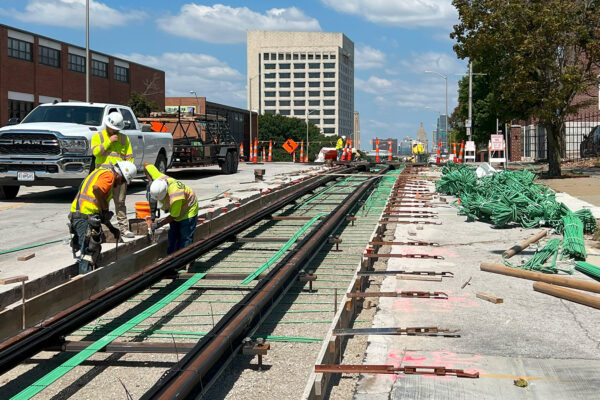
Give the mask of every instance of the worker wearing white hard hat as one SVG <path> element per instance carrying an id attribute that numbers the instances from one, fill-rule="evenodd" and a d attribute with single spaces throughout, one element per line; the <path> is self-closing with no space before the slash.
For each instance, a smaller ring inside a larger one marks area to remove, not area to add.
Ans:
<path id="1" fill-rule="evenodd" d="M 338 137 L 338 139 L 335 146 L 337 153 L 337 161 L 340 161 L 341 159 L 342 154 L 343 150 L 345 144 L 346 136 L 342 135 L 344 136 Z"/>
<path id="2" fill-rule="evenodd" d="M 149 188 L 149 198 L 157 202 L 157 207 L 170 214 L 166 217 L 151 223 L 151 230 L 153 231 L 167 224 L 170 226 L 168 235 L 169 241 L 167 253 L 170 254 L 188 246 L 193 243 L 193 237 L 197 224 L 198 206 L 197 199 L 192 189 L 182 182 L 177 180 L 162 173 L 153 164 L 145 163 L 144 168 L 146 176 L 152 182 Z"/>
<path id="3" fill-rule="evenodd" d="M 102 234 L 101 224 L 106 225 L 118 241 L 120 236 L 120 231 L 112 226 L 110 221 L 112 214 L 109 210 L 109 202 L 115 189 L 130 182 L 137 172 L 135 165 L 127 161 L 120 161 L 108 168 L 102 167 L 97 168 L 83 181 L 76 197 L 72 203 L 69 216 L 70 224 L 70 231 L 72 235 L 71 245 L 74 257 L 78 259 L 79 273 L 83 274 L 92 271 L 101 250 Z"/>
<path id="4" fill-rule="evenodd" d="M 121 113 L 117 110 L 112 110 L 103 118 L 105 129 L 97 133 L 92 137 L 91 144 L 93 154 L 95 158 L 95 166 L 108 168 L 112 165 L 116 165 L 119 161 L 129 161 L 133 164 L 134 160 L 131 143 L 127 135 L 121 132 L 125 127 L 125 122 Z M 125 201 L 128 181 L 127 184 L 117 186 L 114 191 L 113 199 L 115 207 L 119 229 L 123 237 L 133 238 L 134 234 L 128 230 L 126 208 Z"/>

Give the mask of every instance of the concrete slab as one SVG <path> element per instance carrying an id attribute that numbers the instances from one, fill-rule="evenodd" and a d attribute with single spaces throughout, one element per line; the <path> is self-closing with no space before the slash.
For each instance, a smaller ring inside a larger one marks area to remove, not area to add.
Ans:
<path id="1" fill-rule="evenodd" d="M 439 204 L 429 211 L 437 211 L 442 225 L 423 225 L 423 230 L 416 230 L 409 225 L 397 225 L 394 241 L 414 240 L 436 242 L 440 247 L 423 247 L 392 246 L 391 253 L 424 253 L 443 256 L 444 260 L 400 258 L 388 259 L 387 270 L 451 271 L 456 277 L 439 282 L 397 280 L 394 275 L 386 278 L 379 291 L 417 290 L 446 292 L 448 300 L 407 298 L 380 298 L 373 327 L 435 327 L 460 330 L 460 338 L 413 336 L 371 336 L 363 364 L 381 364 L 435 366 L 481 371 L 480 379 L 448 377 L 361 375 L 355 396 L 357 400 L 412 398 L 417 399 L 463 399 L 480 398 L 491 399 L 524 398 L 544 399 L 553 398 L 585 399 L 596 398 L 600 385 L 597 369 L 600 365 L 600 313 L 591 308 L 534 292 L 531 281 L 483 272 L 478 268 L 481 262 L 502 263 L 501 253 L 539 230 L 518 228 L 495 229 L 488 224 L 479 222 L 466 222 L 466 217 L 458 215 L 455 207 Z M 504 303 L 494 304 L 476 297 L 477 291 L 503 298 Z M 533 254 L 535 246 L 510 259 L 516 265 Z M 530 378 L 529 386 L 525 388 L 514 387 L 513 380 L 520 377 Z M 592 280 L 576 271 L 574 278 Z M 573 211 L 578 209 L 573 200 L 567 198 Z M 470 278 L 470 284 L 460 288 Z"/>
<path id="2" fill-rule="evenodd" d="M 0 202 L 0 277 L 8 277 L 16 275 L 28 275 L 30 281 L 56 272 L 74 263 L 68 240 L 67 214 L 76 191 L 70 188 L 38 187 L 23 187 L 15 201 Z M 247 164 L 240 162 L 238 174 L 222 175 L 218 167 L 195 168 L 169 171 L 169 175 L 182 181 L 193 189 L 199 198 L 200 214 L 214 211 L 214 215 L 221 212 L 220 208 L 230 206 L 238 200 L 243 202 L 260 195 L 261 191 L 271 190 L 296 179 L 322 172 L 326 167 L 319 165 L 283 163 Z M 135 202 L 145 201 L 145 182 L 137 180 L 128 188 L 127 203 L 129 218 L 135 218 Z M 264 182 L 254 182 L 254 168 L 265 169 Z M 36 257 L 26 261 L 17 261 L 17 257 L 35 251 Z M 42 246 L 1 254 L 10 249 L 25 248 L 42 243 L 48 243 Z M 18 284 L 0 286 L 0 293 L 14 289 Z M 114 248 L 114 244 L 104 244 L 103 253 Z"/>

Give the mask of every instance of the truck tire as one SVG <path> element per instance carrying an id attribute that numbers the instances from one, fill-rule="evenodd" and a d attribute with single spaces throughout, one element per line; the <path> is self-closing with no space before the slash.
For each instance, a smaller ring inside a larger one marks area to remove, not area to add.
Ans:
<path id="1" fill-rule="evenodd" d="M 155 166 L 161 173 L 166 174 L 167 168 L 167 161 L 165 156 L 163 153 L 159 153 L 155 162 Z"/>
<path id="2" fill-rule="evenodd" d="M 20 187 L 20 186 L 16 185 L 18 186 L 0 186 L 0 200 L 10 200 L 15 199 L 19 191 Z"/>
<path id="3" fill-rule="evenodd" d="M 232 173 L 237 173 L 238 169 L 239 163 L 238 153 L 236 152 L 232 152 L 233 156 L 233 166 Z"/>
<path id="4" fill-rule="evenodd" d="M 233 153 L 231 152 L 227 152 L 225 159 L 223 163 L 220 163 L 221 169 L 224 174 L 232 174 L 233 172 L 234 164 L 233 166 L 234 160 Z"/>

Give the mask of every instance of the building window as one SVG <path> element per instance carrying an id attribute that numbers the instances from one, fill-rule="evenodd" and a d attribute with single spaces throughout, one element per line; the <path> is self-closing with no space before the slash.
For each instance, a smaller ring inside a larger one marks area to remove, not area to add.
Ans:
<path id="1" fill-rule="evenodd" d="M 315 57 L 315 59 L 320 60 L 321 59 L 321 55 L 320 54 L 316 54 Z"/>
<path id="2" fill-rule="evenodd" d="M 305 97 L 305 92 L 303 91 L 294 91 L 294 97 Z"/>
<path id="3" fill-rule="evenodd" d="M 320 91 L 309 91 L 309 97 L 319 97 L 320 95 Z"/>
<path id="4" fill-rule="evenodd" d="M 290 91 L 280 91 L 279 93 L 279 97 L 290 97 Z"/>
<path id="5" fill-rule="evenodd" d="M 335 68 L 335 63 L 324 63 L 324 68 L 327 69 L 331 69 Z"/>
<path id="6" fill-rule="evenodd" d="M 314 110 L 309 110 L 311 116 L 312 115 L 320 115 L 320 110 L 318 109 L 312 109 Z"/>
<path id="7" fill-rule="evenodd" d="M 266 73 L 264 76 L 265 79 L 275 79 L 276 77 L 276 73 Z"/>
<path id="8" fill-rule="evenodd" d="M 291 75 L 290 73 L 279 73 L 279 78 L 282 79 L 289 79 Z"/>
<path id="9" fill-rule="evenodd" d="M 31 102 L 14 100 L 8 99 L 8 119 L 14 118 L 18 118 L 19 121 L 22 121 L 33 108 L 34 104 L 35 103 Z"/>
<path id="10" fill-rule="evenodd" d="M 308 54 L 308 59 L 311 60 L 315 57 L 314 56 L 313 54 Z"/>
<path id="11" fill-rule="evenodd" d="M 281 88 L 289 88 L 290 86 L 290 82 L 288 81 L 286 82 L 280 82 L 279 85 Z"/>
<path id="12" fill-rule="evenodd" d="M 305 86 L 305 82 L 303 81 L 298 81 L 294 82 L 294 87 L 297 88 L 304 88 Z"/>
<path id="13" fill-rule="evenodd" d="M 309 106 L 320 106 L 321 101 L 319 100 L 309 100 Z"/>
<path id="14" fill-rule="evenodd" d="M 318 63 L 309 63 L 309 69 L 320 69 L 320 65 L 322 64 Z"/>
<path id="15" fill-rule="evenodd" d="M 320 72 L 310 72 L 309 74 L 309 78 L 320 78 Z"/>
<path id="16" fill-rule="evenodd" d="M 275 106 L 276 104 L 277 103 L 273 100 L 268 100 L 270 101 L 265 101 L 264 103 L 266 107 L 271 106 Z"/>
<path id="17" fill-rule="evenodd" d="M 330 59 L 336 59 L 336 55 L 335 54 L 331 54 Z"/>
<path id="18" fill-rule="evenodd" d="M 114 68 L 114 78 L 116 81 L 128 83 L 129 81 L 129 69 L 127 68 L 115 65 Z"/>
<path id="19" fill-rule="evenodd" d="M 273 114 L 275 114 L 275 110 L 273 109 L 265 109 L 265 114 L 275 115 Z"/>
<path id="20" fill-rule="evenodd" d="M 286 58 L 285 56 L 286 60 L 291 60 L 291 54 L 290 53 L 286 53 Z"/>
<path id="21" fill-rule="evenodd" d="M 283 53 L 279 53 L 278 55 L 278 59 L 281 60 L 285 59 L 284 58 L 284 57 Z"/>
<path id="22" fill-rule="evenodd" d="M 306 67 L 306 63 L 294 63 L 294 69 L 305 69 Z"/>
<path id="23" fill-rule="evenodd" d="M 291 103 L 290 100 L 280 100 L 279 102 L 279 106 L 282 107 L 289 107 Z"/>
<path id="24" fill-rule="evenodd" d="M 323 109 L 323 114 L 326 115 L 335 115 L 335 110 L 333 109 L 325 109 L 324 111 Z"/>
<path id="25" fill-rule="evenodd" d="M 333 81 L 325 81 L 324 83 L 324 87 L 335 87 L 335 82 Z"/>
<path id="26" fill-rule="evenodd" d="M 329 57 L 329 55 L 328 54 L 324 54 L 323 57 L 323 59 L 328 59 Z"/>
<path id="27" fill-rule="evenodd" d="M 335 72 L 324 72 L 323 75 L 324 78 L 335 78 Z"/>
<path id="28" fill-rule="evenodd" d="M 263 65 L 265 70 L 275 69 L 275 64 L 273 63 L 267 63 Z"/>
<path id="29" fill-rule="evenodd" d="M 280 110 L 279 113 L 281 115 L 290 115 L 290 110 Z"/>
<path id="30" fill-rule="evenodd" d="M 335 91 L 324 91 L 324 96 L 328 97 L 335 96 Z"/>
<path id="31" fill-rule="evenodd" d="M 297 53 L 294 53 L 293 56 L 293 60 L 298 60 L 299 58 Z"/>
<path id="32" fill-rule="evenodd" d="M 68 54 L 69 70 L 77 72 L 86 73 L 85 66 L 86 68 L 85 57 L 73 54 Z"/>
<path id="33" fill-rule="evenodd" d="M 264 93 L 265 97 L 275 97 L 275 91 L 265 91 Z"/>
<path id="34" fill-rule="evenodd" d="M 274 82 L 265 82 L 264 85 L 265 88 L 274 88 L 276 87 L 276 83 Z"/>
<path id="35" fill-rule="evenodd" d="M 323 130 L 324 134 L 335 134 L 335 128 L 324 128 Z"/>
<path id="36" fill-rule="evenodd" d="M 309 122 L 315 125 L 319 125 L 320 123 L 320 119 L 309 119 Z"/>
<path id="37" fill-rule="evenodd" d="M 294 106 L 298 107 L 302 107 L 305 106 L 305 100 L 295 100 L 294 102 Z"/>
<path id="38" fill-rule="evenodd" d="M 290 63 L 280 63 L 279 66 L 280 69 L 290 69 Z"/>
<path id="39" fill-rule="evenodd" d="M 104 62 L 96 60 L 92 60 L 92 64 L 91 69 L 92 75 L 103 78 L 108 78 L 107 70 L 108 64 Z"/>
<path id="40" fill-rule="evenodd" d="M 313 88 L 318 87 L 316 88 L 320 87 L 320 82 L 318 81 L 309 81 L 309 87 Z"/>
<path id="41" fill-rule="evenodd" d="M 294 78 L 305 78 L 305 73 L 303 72 L 295 72 L 294 74 Z"/>
<path id="42" fill-rule="evenodd" d="M 324 124 L 329 124 L 327 125 L 335 124 L 335 119 L 324 119 Z"/>
<path id="43" fill-rule="evenodd" d="M 29 61 L 33 61 L 32 56 L 32 44 L 28 42 L 12 38 L 8 38 L 8 56 L 18 59 Z"/>
<path id="44" fill-rule="evenodd" d="M 52 48 L 45 47 L 40 45 L 38 48 L 38 62 L 41 64 L 59 68 L 60 66 L 60 51 Z"/>
<path id="45" fill-rule="evenodd" d="M 307 112 L 303 109 L 295 109 L 294 111 L 294 115 L 305 115 L 306 113 Z"/>

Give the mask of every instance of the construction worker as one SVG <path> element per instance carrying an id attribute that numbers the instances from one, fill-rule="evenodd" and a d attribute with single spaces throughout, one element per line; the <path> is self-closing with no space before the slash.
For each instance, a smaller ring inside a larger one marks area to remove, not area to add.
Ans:
<path id="1" fill-rule="evenodd" d="M 340 161 L 341 159 L 345 141 L 346 140 L 346 136 L 343 136 L 339 137 L 336 143 L 336 148 L 335 146 L 337 153 L 337 161 Z"/>
<path id="2" fill-rule="evenodd" d="M 153 165 L 146 163 L 144 165 L 146 176 L 152 180 L 150 187 L 150 195 L 151 199 L 156 200 L 159 208 L 166 212 L 170 212 L 168 216 L 156 221 L 151 224 L 151 231 L 153 232 L 160 227 L 169 224 L 170 226 L 168 237 L 169 241 L 167 254 L 171 254 L 188 246 L 193 243 L 193 235 L 197 226 L 198 205 L 196 197 L 192 189 L 183 183 L 162 173 Z"/>
<path id="3" fill-rule="evenodd" d="M 120 231 L 112 226 L 110 222 L 112 214 L 108 209 L 110 200 L 116 187 L 127 185 L 137 173 L 135 164 L 125 161 L 119 161 L 115 165 L 111 165 L 107 168 L 103 167 L 96 168 L 82 183 L 78 194 L 72 203 L 69 215 L 70 225 L 70 231 L 72 235 L 71 244 L 74 257 L 78 259 L 79 273 L 84 274 L 93 270 L 96 260 L 101 251 L 102 235 L 101 223 L 106 225 L 118 241 L 120 237 Z M 75 255 L 79 250 L 80 256 Z"/>
<path id="4" fill-rule="evenodd" d="M 93 155 L 95 156 L 95 163 L 96 167 L 107 167 L 112 163 L 113 165 L 120 161 L 134 162 L 132 147 L 129 139 L 126 134 L 120 132 L 124 127 L 124 122 L 122 114 L 116 110 L 108 114 L 104 120 L 105 130 L 98 132 L 92 137 L 91 143 Z M 114 187 L 113 199 L 117 216 L 118 226 L 122 236 L 128 238 L 133 238 L 134 234 L 128 230 L 125 200 L 127 189 L 127 184 Z"/>

